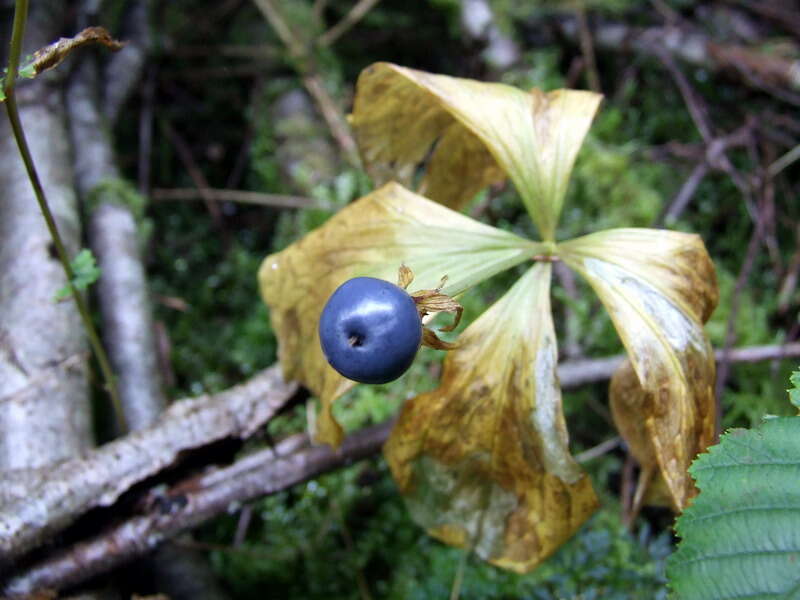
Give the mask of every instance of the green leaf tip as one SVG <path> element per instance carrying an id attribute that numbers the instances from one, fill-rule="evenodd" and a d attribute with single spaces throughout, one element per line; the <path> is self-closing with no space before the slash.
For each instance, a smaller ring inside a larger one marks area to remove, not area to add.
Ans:
<path id="1" fill-rule="evenodd" d="M 74 257 L 70 264 L 73 274 L 71 282 L 75 289 L 82 291 L 86 289 L 98 279 L 100 275 L 100 270 L 96 263 L 95 257 L 89 249 L 84 248 Z M 67 298 L 71 295 L 71 290 L 69 285 L 65 285 L 56 293 L 56 301 L 61 301 Z"/>
<path id="2" fill-rule="evenodd" d="M 796 370 L 798 371 L 793 371 L 790 377 L 791 388 L 787 390 L 789 397 L 790 402 L 797 408 L 800 410 L 800 370 Z"/>
<path id="3" fill-rule="evenodd" d="M 680 600 L 723 600 L 737 598 L 795 598 L 800 582 L 800 417 L 782 417 L 769 419 L 753 430 L 733 429 L 722 436 L 719 443 L 697 458 L 689 469 L 701 492 L 676 522 L 676 532 L 682 539 L 676 551 L 668 560 L 667 571 L 670 588 Z"/>

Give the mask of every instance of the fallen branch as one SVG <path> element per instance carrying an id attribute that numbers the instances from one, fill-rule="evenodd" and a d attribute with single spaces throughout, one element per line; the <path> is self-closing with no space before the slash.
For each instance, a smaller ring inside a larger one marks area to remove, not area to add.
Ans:
<path id="1" fill-rule="evenodd" d="M 69 525 L 79 516 L 91 508 L 110 505 L 133 485 L 174 463 L 179 453 L 205 446 L 215 441 L 231 437 L 245 438 L 251 435 L 274 415 L 298 389 L 297 384 L 284 382 L 277 366 L 273 366 L 240 385 L 219 394 L 175 402 L 153 427 L 138 431 L 100 447 L 82 458 L 69 460 L 54 467 L 47 478 L 23 496 L 9 501 L 0 508 L 0 572 L 4 571 L 2 565 L 43 542 L 47 537 Z"/>
<path id="2" fill-rule="evenodd" d="M 348 435 L 339 451 L 326 446 L 309 447 L 306 435 L 296 435 L 283 441 L 274 448 L 265 449 L 242 458 L 231 465 L 174 485 L 168 492 L 152 493 L 147 512 L 116 525 L 88 540 L 67 548 L 18 574 L 6 582 L 5 593 L 25 594 L 41 588 L 58 588 L 75 584 L 116 567 L 153 549 L 164 540 L 228 510 L 230 505 L 276 493 L 330 471 L 378 453 L 388 437 L 393 424 L 391 420 Z M 609 379 L 625 357 L 616 356 L 605 359 L 574 361 L 560 365 L 559 374 L 563 388 L 573 388 L 585 384 Z M 727 358 L 734 362 L 752 362 L 800 356 L 800 342 L 782 346 L 755 346 L 731 350 Z M 614 437 L 578 456 L 581 462 L 591 460 L 613 448 L 620 440 Z"/>
<path id="3" fill-rule="evenodd" d="M 749 47 L 716 43 L 701 32 L 678 27 L 632 27 L 625 24 L 606 23 L 594 26 L 592 30 L 595 46 L 609 50 L 632 51 L 647 55 L 655 55 L 665 51 L 690 64 L 703 67 L 713 71 L 723 71 L 740 75 L 744 82 L 752 87 L 774 93 L 773 87 L 800 90 L 800 61 L 770 54 Z M 565 34 L 578 44 L 580 37 L 580 28 L 576 19 L 563 20 L 560 24 Z M 796 101 L 795 95 L 777 94 L 780 98 L 792 102 Z"/>
<path id="4" fill-rule="evenodd" d="M 39 587 L 71 585 L 147 552 L 166 539 L 226 510 L 232 502 L 239 503 L 279 491 L 378 452 L 390 432 L 391 424 L 385 423 L 348 436 L 339 452 L 326 447 L 308 447 L 307 436 L 297 435 L 283 441 L 274 449 L 267 449 L 241 458 L 233 464 L 177 484 L 165 493 L 152 493 L 148 511 L 113 527 L 88 540 L 57 553 L 8 580 L 7 592 L 21 593 Z M 560 364 L 558 372 L 563 388 L 572 388 L 609 379 L 625 357 L 616 356 L 608 358 L 572 361 Z M 205 407 L 208 418 L 238 395 L 258 396 L 256 382 L 246 384 L 255 388 L 245 393 L 238 387 L 217 396 L 182 402 L 168 411 L 167 423 L 200 431 L 202 421 L 182 420 L 174 411 L 182 404 L 198 403 L 205 405 L 213 402 L 217 408 Z M 773 345 L 748 347 L 730 350 L 728 359 L 733 362 L 754 362 L 800 356 L 800 342 L 781 346 Z M 282 392 L 272 388 L 271 398 L 263 404 L 276 408 L 294 387 L 282 383 Z M 269 380 L 278 377 L 274 366 L 253 379 L 263 378 L 262 387 L 273 387 Z M 95 454 L 108 453 L 109 446 L 122 443 L 138 433 L 99 449 Z M 131 485 L 132 481 L 120 483 L 113 492 L 117 494 Z M 66 479 L 61 473 L 61 488 L 80 483 Z M 10 510 L 4 506 L 0 516 L 0 525 Z M 85 460 L 88 465 L 99 461 L 96 455 Z M 57 529 L 56 524 L 44 524 L 49 532 Z M 116 478 L 116 472 L 106 471 L 109 478 Z M 236 434 L 244 436 L 248 432 L 240 428 Z M 241 428 L 250 420 L 239 419 Z M 155 429 L 164 429 L 166 425 L 163 421 Z M 60 476 L 56 472 L 49 481 L 53 481 Z M 234 428 L 229 426 L 221 429 L 231 432 Z M 70 472 L 73 476 L 80 472 L 73 468 Z"/>
<path id="5" fill-rule="evenodd" d="M 127 196 L 135 196 L 120 179 L 106 122 L 96 98 L 100 83 L 94 56 L 88 55 L 77 65 L 69 81 L 66 103 L 73 149 L 76 186 L 89 218 L 89 240 L 102 274 L 95 288 L 100 301 L 103 337 L 117 381 L 121 405 L 129 429 L 136 430 L 152 425 L 166 404 L 158 372 L 153 320 L 135 213 L 143 211 L 144 206 L 135 206 L 141 199 L 131 202 Z"/>
<path id="6" fill-rule="evenodd" d="M 178 486 L 149 504 L 153 507 L 145 514 L 131 518 L 107 530 L 94 538 L 58 553 L 7 581 L 2 591 L 9 595 L 24 595 L 43 588 L 60 588 L 78 583 L 94 575 L 107 571 L 151 550 L 167 538 L 225 511 L 231 503 L 245 501 L 277 492 L 327 472 L 375 454 L 388 436 L 393 422 L 385 423 L 364 429 L 348 437 L 338 451 L 326 446 L 306 447 L 288 454 L 281 454 L 289 447 L 308 442 L 306 437 L 291 438 L 274 449 L 263 450 L 245 459 L 251 468 L 236 464 Z"/>
<path id="7" fill-rule="evenodd" d="M 347 15 L 327 31 L 319 37 L 318 44 L 323 47 L 330 46 L 364 17 L 380 0 L 359 0 L 347 14 Z"/>
<path id="8" fill-rule="evenodd" d="M 286 208 L 307 208 L 315 206 L 315 201 L 309 197 L 277 194 L 271 194 L 242 190 L 207 188 L 202 189 L 192 188 L 175 188 L 171 189 L 157 188 L 150 193 L 153 201 L 181 201 L 210 198 L 216 201 L 222 201 Z"/>
<path id="9" fill-rule="evenodd" d="M 327 90 L 321 77 L 316 71 L 312 54 L 307 46 L 294 32 L 279 10 L 274 0 L 252 0 L 256 6 L 273 28 L 285 46 L 307 90 L 314 100 L 328 126 L 333 137 L 339 145 L 345 158 L 351 166 L 360 167 L 360 160 L 355 141 L 343 111 Z"/>

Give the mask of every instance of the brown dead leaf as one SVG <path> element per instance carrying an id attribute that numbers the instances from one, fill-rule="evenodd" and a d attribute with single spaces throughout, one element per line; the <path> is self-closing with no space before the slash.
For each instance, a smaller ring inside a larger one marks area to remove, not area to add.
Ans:
<path id="1" fill-rule="evenodd" d="M 55 42 L 34 52 L 34 59 L 33 66 L 35 75 L 56 67 L 62 63 L 72 51 L 80 47 L 91 44 L 99 44 L 113 51 L 118 51 L 124 47 L 125 43 L 114 39 L 104 27 L 90 27 L 83 30 L 73 37 L 69 38 L 61 38 Z"/>
<path id="2" fill-rule="evenodd" d="M 474 550 L 481 558 L 516 572 L 528 572 L 558 548 L 596 508 L 597 502 L 589 480 L 571 458 L 556 373 L 557 351 L 549 304 L 550 263 L 537 263 L 506 294 L 460 335 L 458 347 L 447 355 L 440 388 L 414 398 L 405 405 L 384 452 L 413 518 L 434 536 L 449 544 Z"/>

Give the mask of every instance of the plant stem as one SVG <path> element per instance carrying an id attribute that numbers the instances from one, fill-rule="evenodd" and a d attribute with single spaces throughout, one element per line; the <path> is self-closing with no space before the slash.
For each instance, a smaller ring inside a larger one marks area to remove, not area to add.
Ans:
<path id="1" fill-rule="evenodd" d="M 19 115 L 15 94 L 15 85 L 21 53 L 22 42 L 28 11 L 28 0 L 16 0 L 15 11 L 8 69 L 5 83 L 6 107 L 13 134 L 40 208 L 67 279 L 67 283 L 74 299 L 105 381 L 105 386 L 111 398 L 115 414 L 122 434 L 127 429 L 116 387 L 115 379 L 108 358 L 92 322 L 90 313 L 83 297 L 73 284 L 74 274 L 63 242 L 48 203 L 30 152 Z"/>
<path id="2" fill-rule="evenodd" d="M 460 596 L 460 591 L 462 586 L 467 560 L 470 553 L 470 549 L 464 549 L 461 554 L 454 579 L 451 587 L 450 600 L 458 600 Z"/>

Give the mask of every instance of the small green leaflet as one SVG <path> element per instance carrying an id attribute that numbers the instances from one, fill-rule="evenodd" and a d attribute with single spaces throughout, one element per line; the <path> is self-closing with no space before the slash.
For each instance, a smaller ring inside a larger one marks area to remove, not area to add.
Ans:
<path id="1" fill-rule="evenodd" d="M 36 75 L 35 63 L 32 56 L 28 55 L 25 59 L 25 63 L 18 69 L 18 76 L 22 78 L 31 79 L 35 77 Z M 3 74 L 0 78 L 0 102 L 5 101 L 6 100 L 5 87 L 7 69 L 3 69 Z"/>
<path id="2" fill-rule="evenodd" d="M 98 279 L 100 275 L 100 270 L 96 263 L 95 258 L 89 249 L 82 249 L 70 263 L 73 273 L 72 285 L 78 290 L 83 291 Z M 56 301 L 61 301 L 67 298 L 71 295 L 70 285 L 65 285 L 57 292 Z"/>
<path id="3" fill-rule="evenodd" d="M 677 520 L 676 531 L 682 539 L 677 550 L 668 560 L 667 571 L 669 584 L 678 600 L 726 600 L 736 598 L 760 599 L 775 598 L 800 598 L 800 417 L 770 418 L 753 430 L 732 429 L 722 437 L 719 444 L 697 458 L 689 470 L 701 492 Z"/>
<path id="4" fill-rule="evenodd" d="M 794 371 L 790 377 L 790 382 L 793 387 L 787 390 L 789 395 L 789 399 L 792 404 L 800 410 L 800 370 Z"/>

